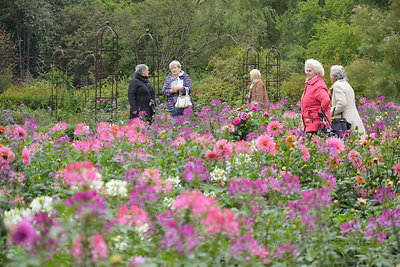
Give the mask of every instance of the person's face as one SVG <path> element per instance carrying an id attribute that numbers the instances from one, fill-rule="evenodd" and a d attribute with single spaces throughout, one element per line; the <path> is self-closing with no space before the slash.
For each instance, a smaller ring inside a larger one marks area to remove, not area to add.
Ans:
<path id="1" fill-rule="evenodd" d="M 147 77 L 149 76 L 149 70 L 146 70 L 142 72 L 142 76 Z"/>
<path id="2" fill-rule="evenodd" d="M 317 76 L 317 74 L 312 66 L 306 66 L 306 70 L 305 70 L 307 78 L 310 79 L 315 78 L 313 77 Z"/>
<path id="3" fill-rule="evenodd" d="M 172 75 L 176 77 L 179 76 L 180 70 L 181 72 L 181 67 L 177 66 L 172 66 L 170 70 L 171 70 Z"/>

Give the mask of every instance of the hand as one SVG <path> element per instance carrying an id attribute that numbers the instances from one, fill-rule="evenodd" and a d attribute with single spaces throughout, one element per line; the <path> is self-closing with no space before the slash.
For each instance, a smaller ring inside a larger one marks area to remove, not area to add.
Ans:
<path id="1" fill-rule="evenodd" d="M 137 114 L 137 111 L 134 111 L 131 113 L 136 114 Z"/>
<path id="2" fill-rule="evenodd" d="M 149 102 L 149 106 L 152 106 L 152 102 Z"/>
<path id="3" fill-rule="evenodd" d="M 180 91 L 183 91 L 183 87 L 181 86 L 174 86 L 173 88 L 172 86 L 170 93 L 176 93 Z"/>

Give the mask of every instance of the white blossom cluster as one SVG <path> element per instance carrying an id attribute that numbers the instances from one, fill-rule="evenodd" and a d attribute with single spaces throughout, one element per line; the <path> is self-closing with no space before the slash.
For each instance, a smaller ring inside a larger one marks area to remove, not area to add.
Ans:
<path id="1" fill-rule="evenodd" d="M 117 250 L 121 251 L 125 250 L 128 246 L 127 240 L 120 235 L 117 235 L 113 237 L 112 236 L 111 241 L 114 242 L 114 245 Z"/>
<path id="2" fill-rule="evenodd" d="M 210 192 L 206 192 L 202 193 L 204 194 L 204 196 L 208 197 L 212 197 L 216 198 L 216 195 L 214 191 L 208 191 Z"/>
<path id="3" fill-rule="evenodd" d="M 52 213 L 53 209 L 53 198 L 48 196 L 40 196 L 42 197 L 38 197 L 32 200 L 30 207 L 32 211 L 32 213 L 36 213 L 43 212 L 49 215 Z"/>
<path id="4" fill-rule="evenodd" d="M 225 172 L 224 170 L 217 167 L 210 173 L 210 179 L 213 181 L 226 181 L 227 179 L 226 174 L 225 176 Z"/>
<path id="5" fill-rule="evenodd" d="M 174 198 L 166 197 L 165 197 L 163 201 L 163 205 L 168 208 L 170 209 L 174 209 L 173 203 L 175 199 Z"/>
<path id="6" fill-rule="evenodd" d="M 243 153 L 241 153 L 234 157 L 233 162 L 235 167 L 245 166 L 249 166 L 249 165 L 251 162 L 251 158 L 249 154 Z"/>
<path id="7" fill-rule="evenodd" d="M 9 227 L 13 225 L 18 224 L 24 217 L 28 217 L 28 218 L 32 217 L 32 210 L 27 208 L 20 208 L 22 209 L 15 208 L 4 212 L 4 221 L 6 226 Z"/>
<path id="8" fill-rule="evenodd" d="M 146 223 L 140 226 L 137 226 L 135 227 L 138 233 L 140 240 L 142 240 L 142 241 L 146 239 L 147 239 L 146 234 L 145 236 L 146 233 L 149 229 L 150 228 L 148 224 Z"/>
<path id="9" fill-rule="evenodd" d="M 169 177 L 165 180 L 168 184 L 169 183 L 175 187 L 181 187 L 181 178 L 180 180 L 179 176 L 176 176 L 174 177 L 171 176 Z"/>
<path id="10" fill-rule="evenodd" d="M 110 181 L 106 183 L 105 188 L 106 195 L 110 196 L 127 197 L 128 193 L 127 185 L 127 181 L 119 180 L 110 180 Z"/>

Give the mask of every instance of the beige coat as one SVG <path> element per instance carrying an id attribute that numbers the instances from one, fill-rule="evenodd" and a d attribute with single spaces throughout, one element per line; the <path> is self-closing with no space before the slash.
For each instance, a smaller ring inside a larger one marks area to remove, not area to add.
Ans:
<path id="1" fill-rule="evenodd" d="M 257 79 L 259 80 L 256 80 L 251 89 L 249 102 L 256 101 L 258 101 L 261 106 L 265 106 L 269 101 L 268 93 L 267 93 L 265 84 L 263 83 L 261 79 Z"/>
<path id="2" fill-rule="evenodd" d="M 342 112 L 345 119 L 351 123 L 351 130 L 358 129 L 359 134 L 364 135 L 365 133 L 365 129 L 356 107 L 355 103 L 355 99 L 354 90 L 346 80 L 339 80 L 334 83 L 332 90 L 332 100 L 331 115 L 336 118 L 340 118 Z M 335 114 L 332 114 L 334 110 Z"/>

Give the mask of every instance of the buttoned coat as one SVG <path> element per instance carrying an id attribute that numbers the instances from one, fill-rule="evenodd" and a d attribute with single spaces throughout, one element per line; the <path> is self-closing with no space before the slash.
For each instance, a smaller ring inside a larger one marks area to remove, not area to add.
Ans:
<path id="1" fill-rule="evenodd" d="M 331 115 L 337 118 L 341 118 L 341 113 L 346 120 L 351 123 L 351 130 L 357 130 L 361 135 L 365 134 L 365 129 L 359 114 L 356 107 L 354 91 L 350 84 L 345 80 L 337 80 L 332 87 L 332 100 Z"/>
<path id="2" fill-rule="evenodd" d="M 326 85 L 324 81 L 321 76 L 317 76 L 310 80 L 311 81 L 306 81 L 305 88 L 301 100 L 301 114 L 305 132 L 316 132 L 321 121 L 321 119 L 318 115 L 319 112 L 321 112 L 321 106 L 324 111 L 330 123 L 331 120 L 330 115 L 330 99 L 328 90 Z"/>
<path id="3" fill-rule="evenodd" d="M 263 82 L 261 79 L 257 79 L 254 83 L 251 89 L 250 94 L 249 102 L 256 101 L 262 106 L 265 106 L 269 101 L 269 99 L 265 84 Z"/>
<path id="4" fill-rule="evenodd" d="M 155 101 L 155 94 L 152 86 L 147 77 L 145 77 L 139 74 L 134 74 L 134 76 L 130 82 L 128 89 L 128 98 L 130 106 L 130 114 L 129 119 L 137 118 L 140 111 L 145 111 L 147 120 L 151 121 L 153 113 L 149 104 L 151 100 Z M 136 114 L 132 113 L 136 110 Z"/>

